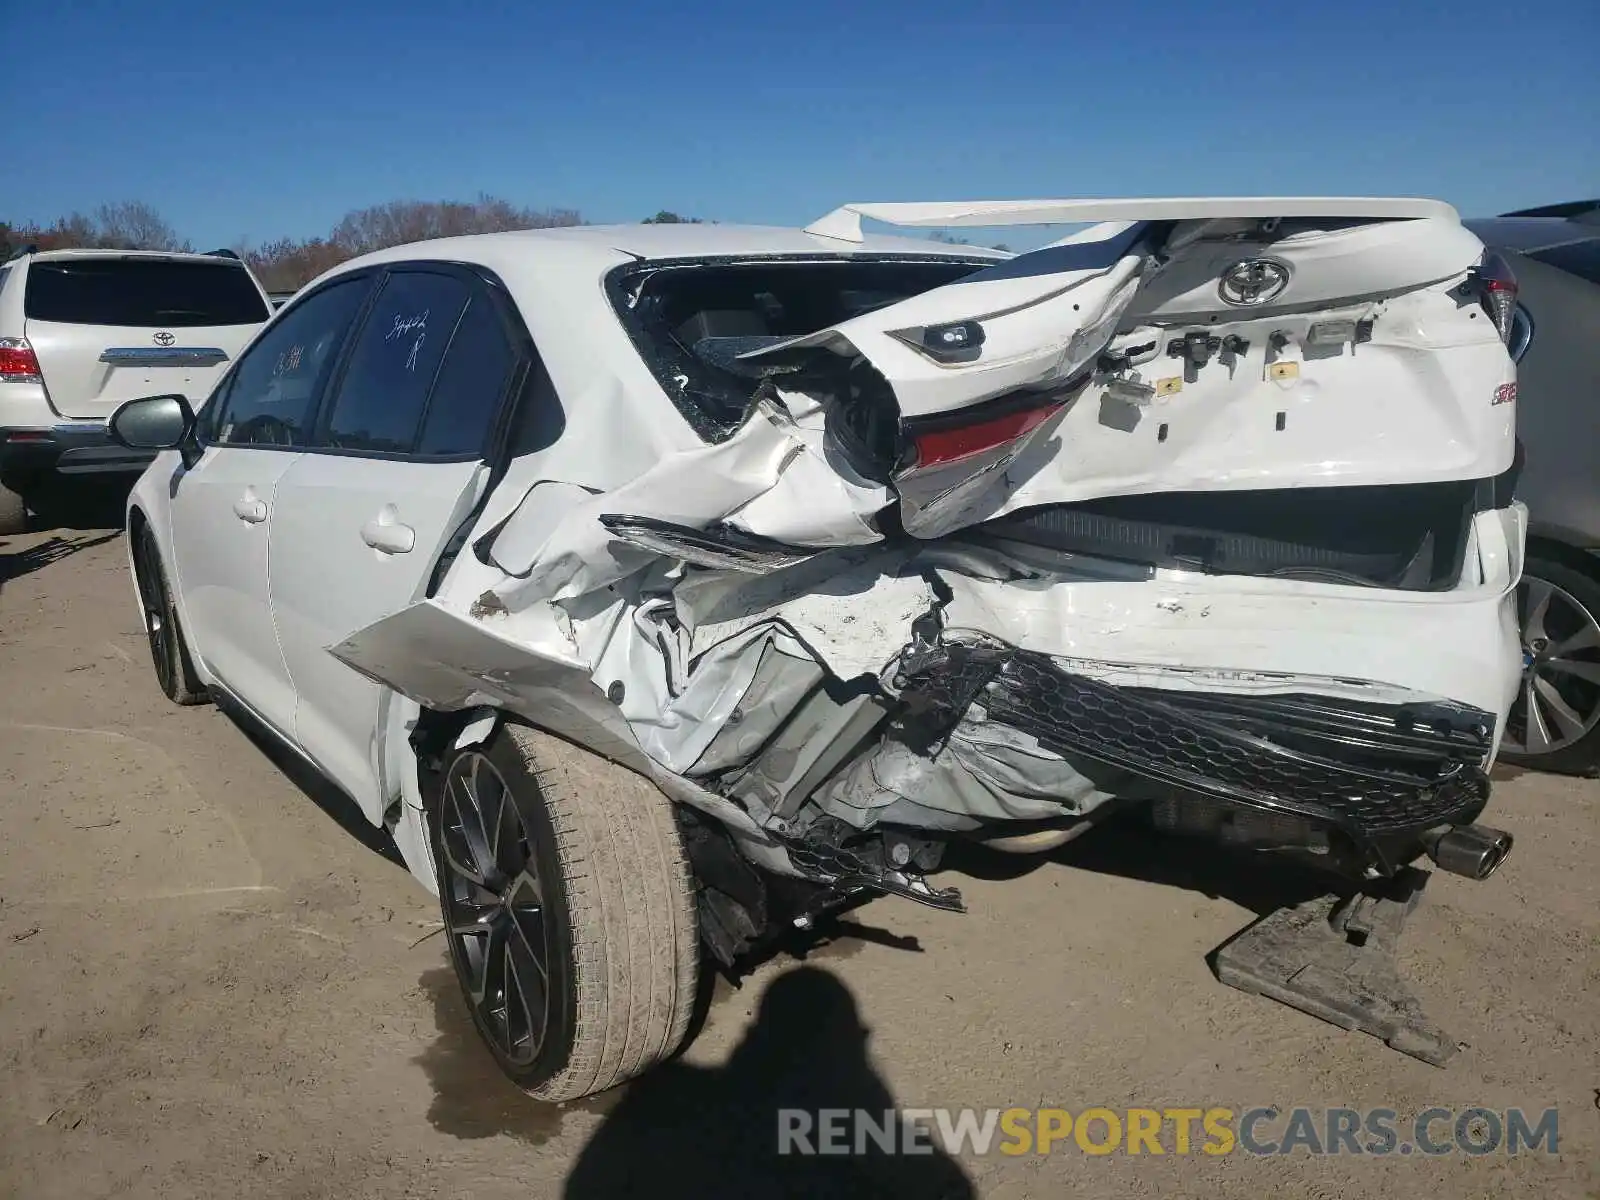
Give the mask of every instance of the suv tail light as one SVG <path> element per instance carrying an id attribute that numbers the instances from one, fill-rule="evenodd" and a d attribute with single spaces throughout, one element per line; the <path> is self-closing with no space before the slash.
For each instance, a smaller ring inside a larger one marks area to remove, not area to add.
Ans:
<path id="1" fill-rule="evenodd" d="M 39 383 L 42 379 L 38 360 L 34 351 L 25 338 L 0 338 L 0 382 Z"/>
<path id="2" fill-rule="evenodd" d="M 1497 252 L 1488 251 L 1475 270 L 1473 278 L 1483 308 L 1490 317 L 1503 341 L 1509 346 L 1512 340 L 1518 296 L 1518 285 L 1515 275 L 1506 259 Z"/>

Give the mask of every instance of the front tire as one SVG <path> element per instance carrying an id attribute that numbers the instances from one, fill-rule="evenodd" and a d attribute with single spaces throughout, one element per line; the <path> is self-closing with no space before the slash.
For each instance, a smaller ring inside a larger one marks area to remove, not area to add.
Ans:
<path id="1" fill-rule="evenodd" d="M 517 1085 L 541 1101 L 568 1101 L 621 1084 L 673 1055 L 686 1036 L 697 986 L 698 941 L 690 871 L 670 802 L 644 777 L 540 731 L 504 723 L 487 743 L 452 752 L 428 804 L 428 823 L 450 956 L 476 1028 L 502 1070 Z"/>
<path id="2" fill-rule="evenodd" d="M 181 706 L 197 705 L 209 699 L 209 694 L 194 668 L 154 538 L 147 525 L 141 524 L 131 535 L 134 539 L 134 569 L 148 643 L 158 683 L 169 700 Z"/>

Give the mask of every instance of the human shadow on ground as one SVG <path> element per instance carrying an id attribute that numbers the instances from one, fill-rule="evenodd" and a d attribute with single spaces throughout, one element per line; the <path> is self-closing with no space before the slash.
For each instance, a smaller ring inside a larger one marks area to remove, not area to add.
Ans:
<path id="1" fill-rule="evenodd" d="M 750 1029 L 722 1067 L 703 1067 L 675 1060 L 634 1081 L 584 1148 L 566 1181 L 568 1200 L 597 1200 L 644 1195 L 708 1199 L 761 1197 L 917 1197 L 921 1200 L 956 1200 L 976 1195 L 962 1166 L 924 1138 L 917 1142 L 926 1152 L 907 1153 L 897 1137 L 893 1154 L 868 1136 L 857 1150 L 853 1124 L 842 1125 L 847 1153 L 802 1153 L 826 1145 L 817 1126 L 821 1109 L 861 1111 L 880 1125 L 897 1105 L 868 1058 L 869 1034 L 850 991 L 833 973 L 808 964 L 779 975 L 767 988 Z M 810 1136 L 780 1146 L 784 1110 L 791 1110 L 788 1128 Z"/>

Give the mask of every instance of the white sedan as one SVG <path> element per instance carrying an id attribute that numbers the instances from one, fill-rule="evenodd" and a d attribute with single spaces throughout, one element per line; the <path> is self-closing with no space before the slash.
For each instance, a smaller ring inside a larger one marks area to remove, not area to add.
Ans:
<path id="1" fill-rule="evenodd" d="M 1387 877 L 1425 853 L 1444 868 L 1484 878 L 1509 850 L 1509 837 L 1475 824 L 1520 669 L 1514 608 L 1525 513 L 1509 496 L 1516 374 L 1505 347 L 1513 283 L 1447 206 L 1426 200 L 1254 199 L 848 205 L 804 230 L 704 225 L 553 229 L 404 245 L 349 262 L 308 285 L 272 318 L 209 397 L 156 396 L 125 403 L 109 424 L 123 445 L 161 451 L 128 502 L 131 559 L 160 686 L 178 704 L 213 698 L 260 725 L 345 790 L 440 899 L 452 958 L 479 1031 L 505 1073 L 537 1097 L 565 1100 L 613 1086 L 671 1055 L 686 1033 L 701 950 L 732 965 L 772 934 L 869 892 L 961 907 L 927 879 L 953 839 L 1037 853 L 1118 812 L 1247 851 L 1270 850 L 1354 877 Z M 1099 224 L 1022 256 L 862 231 L 862 218 L 909 226 Z"/>

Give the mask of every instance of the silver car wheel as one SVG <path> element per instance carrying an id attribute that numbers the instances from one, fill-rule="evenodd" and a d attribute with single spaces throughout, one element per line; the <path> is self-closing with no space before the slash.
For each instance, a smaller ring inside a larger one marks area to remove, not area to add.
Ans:
<path id="1" fill-rule="evenodd" d="M 1518 607 L 1523 649 L 1523 671 L 1521 691 L 1509 717 L 1503 745 L 1508 751 L 1531 756 L 1550 754 L 1574 744 L 1600 724 L 1600 620 L 1569 592 L 1546 580 L 1526 575 L 1519 587 Z"/>

